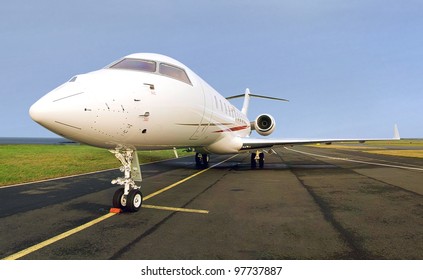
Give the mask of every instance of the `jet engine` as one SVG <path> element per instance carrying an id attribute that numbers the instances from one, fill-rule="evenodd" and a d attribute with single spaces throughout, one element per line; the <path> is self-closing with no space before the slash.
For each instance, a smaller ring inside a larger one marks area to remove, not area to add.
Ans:
<path id="1" fill-rule="evenodd" d="M 266 114 L 261 114 L 256 118 L 254 122 L 251 122 L 251 129 L 252 129 L 256 130 L 259 134 L 263 136 L 267 136 L 271 134 L 274 130 L 276 125 L 275 122 L 274 118 L 270 115 Z"/>

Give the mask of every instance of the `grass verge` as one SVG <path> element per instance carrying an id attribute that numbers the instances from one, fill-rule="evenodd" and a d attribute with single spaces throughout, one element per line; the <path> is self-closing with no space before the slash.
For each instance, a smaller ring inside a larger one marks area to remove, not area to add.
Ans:
<path id="1" fill-rule="evenodd" d="M 314 146 L 322 148 L 338 149 L 345 150 L 354 150 L 363 152 L 367 153 L 385 155 L 397 156 L 419 158 L 423 158 L 423 140 L 411 140 L 403 139 L 405 140 L 387 141 L 368 141 L 362 144 L 352 143 L 338 143 L 330 145 L 312 145 Z"/>
<path id="2" fill-rule="evenodd" d="M 0 145 L 0 186 L 30 182 L 59 177 L 67 176 L 108 169 L 117 168 L 120 166 L 120 162 L 107 150 L 83 145 Z M 161 151 L 138 151 L 140 163 L 143 163 L 173 158 L 175 157 L 173 150 L 165 150 Z M 178 149 L 179 156 L 189 155 L 189 153 Z"/>
<path id="3" fill-rule="evenodd" d="M 370 146 L 383 146 L 388 147 L 386 146 L 393 147 L 395 146 L 400 147 L 418 147 L 423 148 L 423 140 L 417 139 L 402 139 L 402 140 L 382 141 L 369 141 L 365 142 L 365 145 Z"/>
<path id="4" fill-rule="evenodd" d="M 386 155 L 397 156 L 407 157 L 418 158 L 423 158 L 423 150 L 376 150 L 372 151 L 365 151 L 363 152 L 374 154 Z"/>

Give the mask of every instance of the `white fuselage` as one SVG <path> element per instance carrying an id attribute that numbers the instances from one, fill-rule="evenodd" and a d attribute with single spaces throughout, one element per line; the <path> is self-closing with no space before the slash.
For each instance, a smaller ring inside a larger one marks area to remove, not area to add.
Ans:
<path id="1" fill-rule="evenodd" d="M 251 134 L 250 123 L 246 116 L 231 104 L 227 100 L 187 67 L 179 62 L 163 55 L 151 54 L 136 54 L 124 57 L 128 59 L 143 60 L 155 63 L 156 69 L 147 71 L 110 67 L 114 64 L 100 70 L 76 76 L 69 81 L 45 95 L 30 108 L 31 117 L 46 128 L 66 138 L 98 147 L 113 149 L 117 147 L 132 149 L 166 149 L 176 147 L 192 147 L 207 153 L 238 153 L 242 146 L 241 138 Z M 168 76 L 165 68 L 161 69 L 163 63 L 183 69 L 188 77 L 188 81 Z"/>

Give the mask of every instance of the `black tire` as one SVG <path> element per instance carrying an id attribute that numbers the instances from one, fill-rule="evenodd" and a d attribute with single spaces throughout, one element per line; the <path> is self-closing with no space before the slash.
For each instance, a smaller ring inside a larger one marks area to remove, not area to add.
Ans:
<path id="1" fill-rule="evenodd" d="M 207 154 L 202 154 L 202 163 L 204 167 L 208 167 L 209 161 L 209 155 Z"/>
<path id="2" fill-rule="evenodd" d="M 124 193 L 124 188 L 119 188 L 114 194 L 112 204 L 114 208 L 121 208 L 121 209 L 125 207 L 126 206 L 126 201 L 123 197 Z M 123 205 L 124 203 L 125 205 Z"/>
<path id="3" fill-rule="evenodd" d="M 126 201 L 126 205 L 125 210 L 127 210 L 129 212 L 136 212 L 140 209 L 142 205 L 143 197 L 141 191 L 137 189 L 133 189 L 135 190 L 131 190 L 128 195 Z"/>
<path id="4" fill-rule="evenodd" d="M 259 168 L 264 168 L 264 153 L 260 153 L 259 156 Z"/>
<path id="5" fill-rule="evenodd" d="M 256 158 L 256 153 L 251 153 L 251 167 L 252 169 L 256 168 L 256 161 L 255 156 Z"/>
<path id="6" fill-rule="evenodd" d="M 195 157 L 196 167 L 199 168 L 202 166 L 202 159 L 200 153 L 196 153 Z"/>

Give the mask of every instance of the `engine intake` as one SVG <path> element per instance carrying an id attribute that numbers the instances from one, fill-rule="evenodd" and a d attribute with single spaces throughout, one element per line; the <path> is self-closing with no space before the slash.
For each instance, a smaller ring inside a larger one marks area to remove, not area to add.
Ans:
<path id="1" fill-rule="evenodd" d="M 266 114 L 261 114 L 256 118 L 254 122 L 251 122 L 251 128 L 257 131 L 257 133 L 258 133 L 263 136 L 267 136 L 271 134 L 274 130 L 276 125 L 275 122 L 274 118 L 270 115 Z"/>

